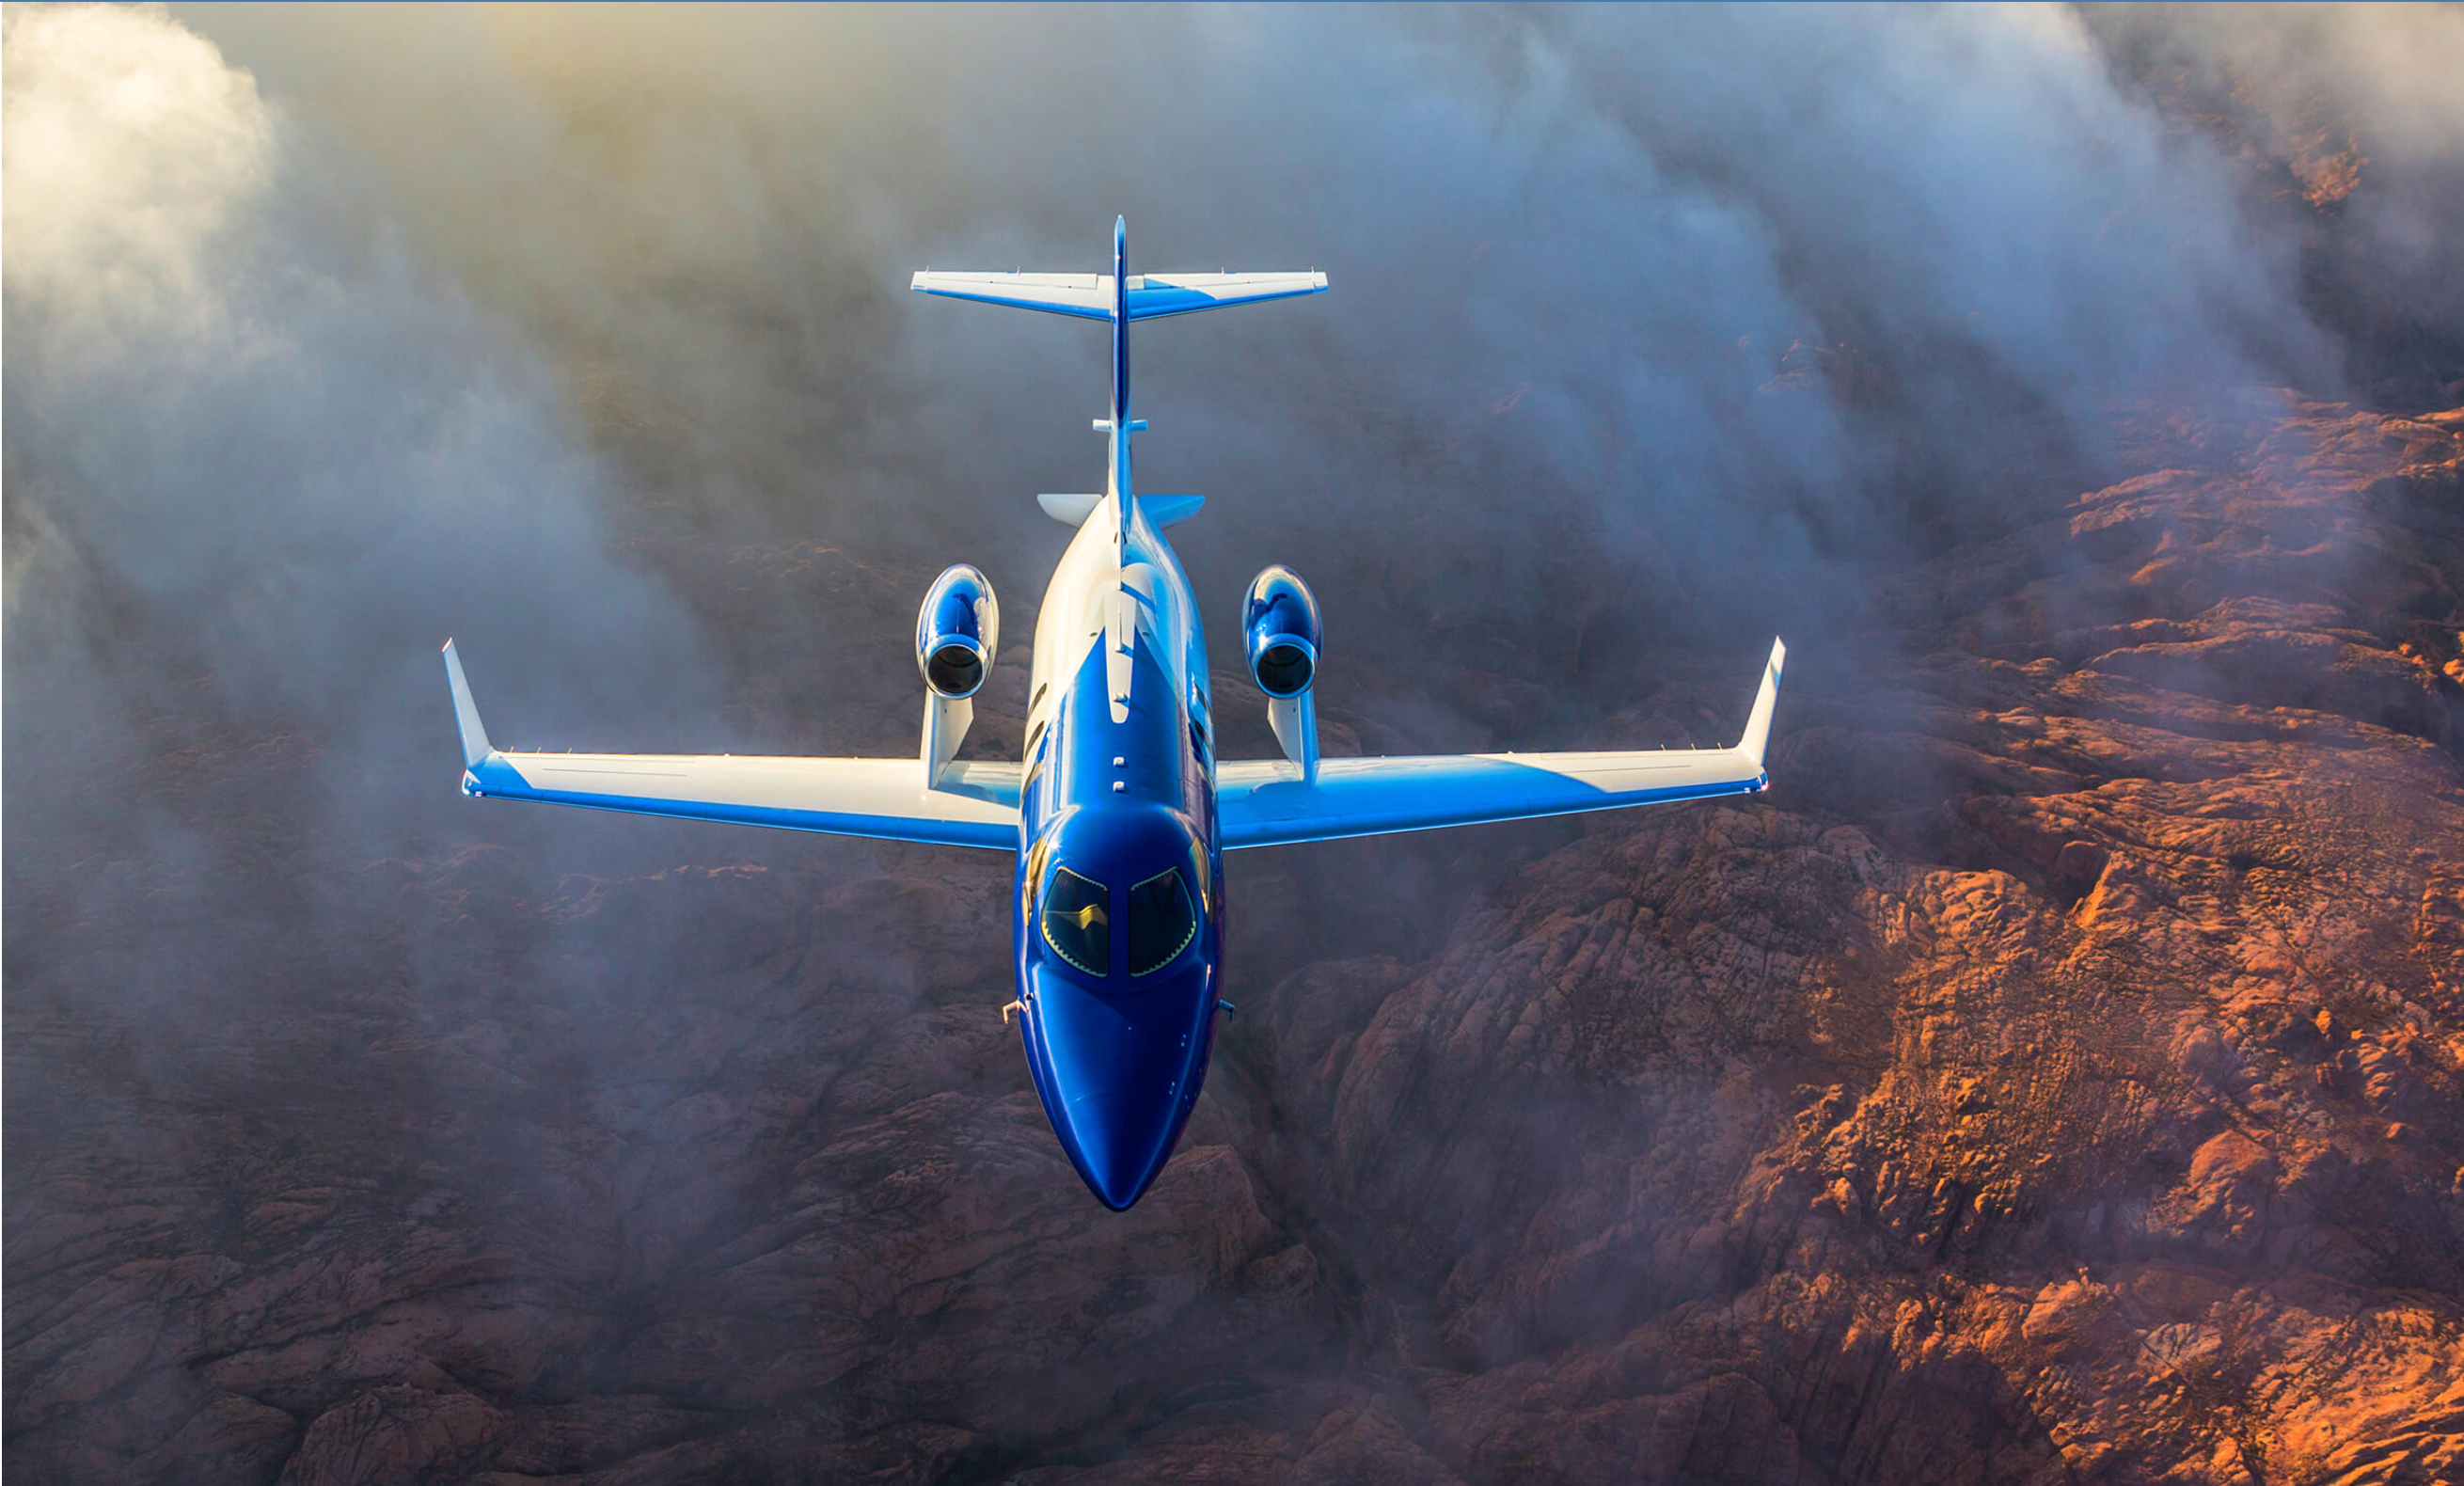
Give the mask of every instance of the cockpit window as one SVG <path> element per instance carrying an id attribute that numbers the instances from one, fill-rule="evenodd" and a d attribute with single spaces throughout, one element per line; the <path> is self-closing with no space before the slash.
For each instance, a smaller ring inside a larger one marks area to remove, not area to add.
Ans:
<path id="1" fill-rule="evenodd" d="M 1045 891 L 1039 919 L 1046 944 L 1067 963 L 1090 976 L 1109 977 L 1111 939 L 1106 887 L 1065 867 L 1056 867 Z"/>
<path id="2" fill-rule="evenodd" d="M 1134 885 L 1129 892 L 1128 914 L 1129 958 L 1133 976 L 1144 976 L 1164 968 L 1185 950 L 1197 933 L 1198 920 L 1187 885 L 1177 869 L 1170 869 Z"/>

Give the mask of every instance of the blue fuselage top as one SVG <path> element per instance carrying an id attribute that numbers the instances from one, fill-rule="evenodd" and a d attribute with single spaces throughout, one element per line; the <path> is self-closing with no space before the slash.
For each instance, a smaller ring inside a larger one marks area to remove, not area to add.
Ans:
<path id="1" fill-rule="evenodd" d="M 1116 308 L 1108 489 L 1064 555 L 1038 618 L 1025 749 L 1014 939 L 1023 1037 L 1036 1087 L 1063 1148 L 1090 1188 L 1111 1209 L 1126 1209 L 1149 1187 L 1169 1157 L 1202 1088 L 1217 1007 L 1224 919 L 1206 661 L 1187 578 L 1171 547 L 1137 506 L 1131 483 L 1126 312 Z M 1125 238 L 1116 227 L 1114 286 L 1128 283 Z"/>

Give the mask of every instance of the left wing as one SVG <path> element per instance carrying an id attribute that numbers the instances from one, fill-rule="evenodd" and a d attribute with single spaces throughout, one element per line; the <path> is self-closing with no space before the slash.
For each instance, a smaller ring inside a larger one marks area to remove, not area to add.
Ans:
<path id="1" fill-rule="evenodd" d="M 1221 764 L 1217 778 L 1220 840 L 1224 850 L 1527 818 L 1758 791 L 1769 786 L 1763 760 L 1785 652 L 1776 640 L 1743 737 L 1734 748 L 1321 760 L 1311 784 L 1297 765 L 1284 760 Z"/>
<path id="2" fill-rule="evenodd" d="M 908 841 L 1018 850 L 1022 765 L 991 762 L 948 762 L 928 789 L 920 760 L 500 752 L 491 747 L 451 641 L 443 650 L 466 762 L 462 787 L 466 794 Z"/>

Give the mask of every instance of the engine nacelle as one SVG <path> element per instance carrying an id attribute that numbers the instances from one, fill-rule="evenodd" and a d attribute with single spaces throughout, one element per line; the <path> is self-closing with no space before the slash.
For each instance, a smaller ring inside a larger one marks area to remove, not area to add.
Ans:
<path id="1" fill-rule="evenodd" d="M 919 612 L 916 635 L 917 662 L 928 688 L 937 696 L 955 700 L 969 698 L 981 687 L 997 652 L 999 616 L 996 597 L 988 581 L 977 567 L 962 564 L 950 566 L 932 584 Z"/>
<path id="2" fill-rule="evenodd" d="M 1271 699 L 1287 700 L 1306 694 L 1313 681 L 1321 634 L 1319 609 L 1305 583 L 1287 568 L 1279 565 L 1265 568 L 1248 587 L 1243 606 L 1243 626 L 1247 658 L 1253 680 Z"/>

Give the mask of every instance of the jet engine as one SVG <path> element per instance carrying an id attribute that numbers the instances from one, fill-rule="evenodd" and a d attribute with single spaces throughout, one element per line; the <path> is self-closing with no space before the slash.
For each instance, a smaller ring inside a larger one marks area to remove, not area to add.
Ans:
<path id="1" fill-rule="evenodd" d="M 993 588 L 984 575 L 973 566 L 960 564 L 947 568 L 931 586 L 918 615 L 915 649 L 919 669 L 930 690 L 939 698 L 955 700 L 972 697 L 982 686 L 997 650 L 999 614 Z"/>
<path id="2" fill-rule="evenodd" d="M 1318 607 L 1304 582 L 1287 568 L 1277 564 L 1261 571 L 1247 589 L 1243 611 L 1243 627 L 1249 668 L 1255 682 L 1266 696 L 1279 701 L 1301 698 L 1313 682 L 1321 632 Z"/>

